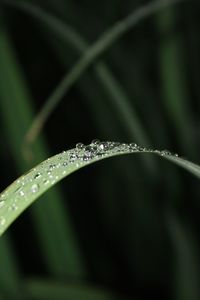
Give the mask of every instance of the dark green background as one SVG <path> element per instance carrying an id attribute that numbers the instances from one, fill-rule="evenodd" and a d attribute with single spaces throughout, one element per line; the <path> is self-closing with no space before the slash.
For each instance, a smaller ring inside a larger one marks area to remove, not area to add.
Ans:
<path id="1" fill-rule="evenodd" d="M 153 299 L 200 300 L 200 240 L 199 235 L 200 185 L 197 179 L 159 158 L 151 160 L 152 166 L 144 155 L 112 159 L 84 169 L 68 178 L 51 190 L 21 216 L 0 240 L 0 299 L 97 299 L 101 300 L 122 299 L 135 299 L 142 300 Z M 198 1 L 184 1 L 164 9 L 142 21 L 104 52 L 79 79 L 53 112 L 36 142 L 32 145 L 33 159 L 27 162 L 23 154 L 22 144 L 24 136 L 37 112 L 62 78 L 77 61 L 81 54 L 72 44 L 31 14 L 0 1 L 0 150 L 1 190 L 28 169 L 49 156 L 75 146 L 77 142 L 89 143 L 93 138 L 137 143 L 159 149 L 168 149 L 198 163 L 200 144 L 200 83 L 199 79 L 200 57 L 200 6 Z M 148 1 L 91 0 L 79 1 L 64 0 L 32 1 L 25 1 L 38 7 L 71 27 L 89 45 L 95 42 L 103 32 Z M 108 68 L 102 80 L 97 74 L 97 65 L 102 60 Z M 128 118 L 115 102 L 128 106 Z M 136 129 L 136 118 L 141 125 L 146 138 Z"/>

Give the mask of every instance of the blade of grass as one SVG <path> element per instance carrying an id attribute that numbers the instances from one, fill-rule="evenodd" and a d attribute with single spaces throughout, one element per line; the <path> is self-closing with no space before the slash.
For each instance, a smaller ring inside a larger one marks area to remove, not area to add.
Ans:
<path id="1" fill-rule="evenodd" d="M 49 281 L 41 279 L 30 279 L 26 285 L 28 294 L 30 295 L 31 299 L 36 300 L 36 299 L 45 300 L 45 299 L 52 300 L 56 300 L 54 299 L 61 300 L 88 300 L 112 300 L 127 299 L 126 297 L 118 295 L 118 294 L 113 292 L 104 290 L 99 288 L 87 286 L 63 284 L 49 280 Z"/>
<path id="2" fill-rule="evenodd" d="M 86 272 L 84 265 L 70 221 L 60 193 L 58 190 L 53 190 L 51 194 L 45 196 L 44 202 L 36 206 L 32 211 L 34 221 L 34 225 L 37 231 L 37 236 L 40 242 L 47 266 L 52 275 L 60 276 L 75 276 L 84 277 Z M 2 116 L 3 117 L 12 153 L 19 171 L 23 172 L 31 167 L 24 158 L 20 150 L 24 134 L 32 119 L 33 115 L 31 104 L 31 100 L 26 88 L 20 69 L 18 65 L 7 35 L 5 31 L 1 28 L 0 37 L 0 74 L 1 78 L 0 83 L 0 94 L 2 99 L 0 103 Z M 40 139 L 34 147 L 35 162 L 42 160 L 48 155 L 44 142 Z M 52 224 L 52 217 L 55 219 Z"/>
<path id="3" fill-rule="evenodd" d="M 13 183 L 4 191 L 0 195 L 1 206 L 0 213 L 0 234 L 1 236 L 10 225 L 26 208 L 51 187 L 65 177 L 85 166 L 106 158 L 127 154 L 143 153 L 151 153 L 162 157 L 180 166 L 199 178 L 200 178 L 200 166 L 183 159 L 166 151 L 152 150 L 140 147 L 135 144 L 129 144 L 110 142 L 102 142 L 96 141 L 87 146 L 79 143 L 75 149 L 65 151 L 48 159 L 37 166 L 21 177 Z M 46 211 L 46 205 L 43 210 Z"/>
<path id="4" fill-rule="evenodd" d="M 137 25 L 140 21 L 144 19 L 163 8 L 171 4 L 175 4 L 183 0 L 167 0 L 165 1 L 156 1 L 141 7 L 132 13 L 126 18 L 124 20 L 120 21 L 104 33 L 85 53 L 78 61 L 67 75 L 63 79 L 48 99 L 39 113 L 36 117 L 30 129 L 27 134 L 26 139 L 27 143 L 32 143 L 36 138 L 49 116 L 62 98 L 72 86 L 80 77 L 83 73 L 93 62 L 98 57 L 114 43 L 124 35 L 128 30 Z M 11 1 L 1 0 L 3 4 L 4 3 L 12 3 Z"/>

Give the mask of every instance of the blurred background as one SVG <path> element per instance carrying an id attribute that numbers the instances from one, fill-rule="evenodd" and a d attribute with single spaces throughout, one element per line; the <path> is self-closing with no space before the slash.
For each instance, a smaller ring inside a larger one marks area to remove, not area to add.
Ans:
<path id="1" fill-rule="evenodd" d="M 143 5 L 150 5 L 151 1 L 135 0 L 108 0 L 94 1 L 90 0 L 6 1 L 0 0 L 0 126 L 1 138 L 0 147 L 1 191 L 21 174 L 48 157 L 67 149 L 73 148 L 79 142 L 88 143 L 95 139 L 133 142 L 156 149 L 167 149 L 195 162 L 199 163 L 200 135 L 200 84 L 199 80 L 200 58 L 200 6 L 198 1 L 184 1 L 158 10 L 141 21 L 103 52 L 80 77 L 56 107 L 36 140 L 31 146 L 32 158 L 27 161 L 23 149 L 24 137 L 37 113 L 62 79 L 68 73 L 87 48 L 98 40 L 100 35 Z M 39 299 L 100 300 L 131 299 L 200 300 L 200 244 L 199 229 L 200 190 L 198 179 L 162 159 L 140 154 L 116 158 L 90 166 L 74 174 L 49 191 L 17 220 L 0 240 L 0 299 Z"/>

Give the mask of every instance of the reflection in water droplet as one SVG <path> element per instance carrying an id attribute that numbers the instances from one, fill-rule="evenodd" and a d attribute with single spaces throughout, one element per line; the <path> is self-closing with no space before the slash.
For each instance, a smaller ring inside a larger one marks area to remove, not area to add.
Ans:
<path id="1" fill-rule="evenodd" d="M 31 192 L 34 193 L 38 192 L 39 188 L 39 185 L 37 184 L 33 184 L 31 188 Z"/>

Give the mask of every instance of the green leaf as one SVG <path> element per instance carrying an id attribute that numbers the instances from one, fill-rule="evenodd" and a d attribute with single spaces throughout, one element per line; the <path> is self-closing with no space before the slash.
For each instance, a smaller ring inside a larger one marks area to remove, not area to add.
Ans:
<path id="1" fill-rule="evenodd" d="M 169 152 L 164 150 L 164 151 L 153 150 L 140 147 L 135 144 L 130 144 L 111 142 L 101 142 L 97 140 L 86 146 L 80 143 L 73 149 L 65 151 L 46 160 L 22 176 L 13 183 L 4 191 L 0 195 L 0 235 L 4 233 L 11 223 L 32 203 L 47 190 L 68 175 L 87 165 L 88 165 L 100 160 L 111 157 L 124 154 L 139 153 L 152 153 L 163 157 L 171 161 L 187 170 L 196 176 L 200 178 L 200 166 L 178 157 L 177 155 L 173 155 Z"/>

